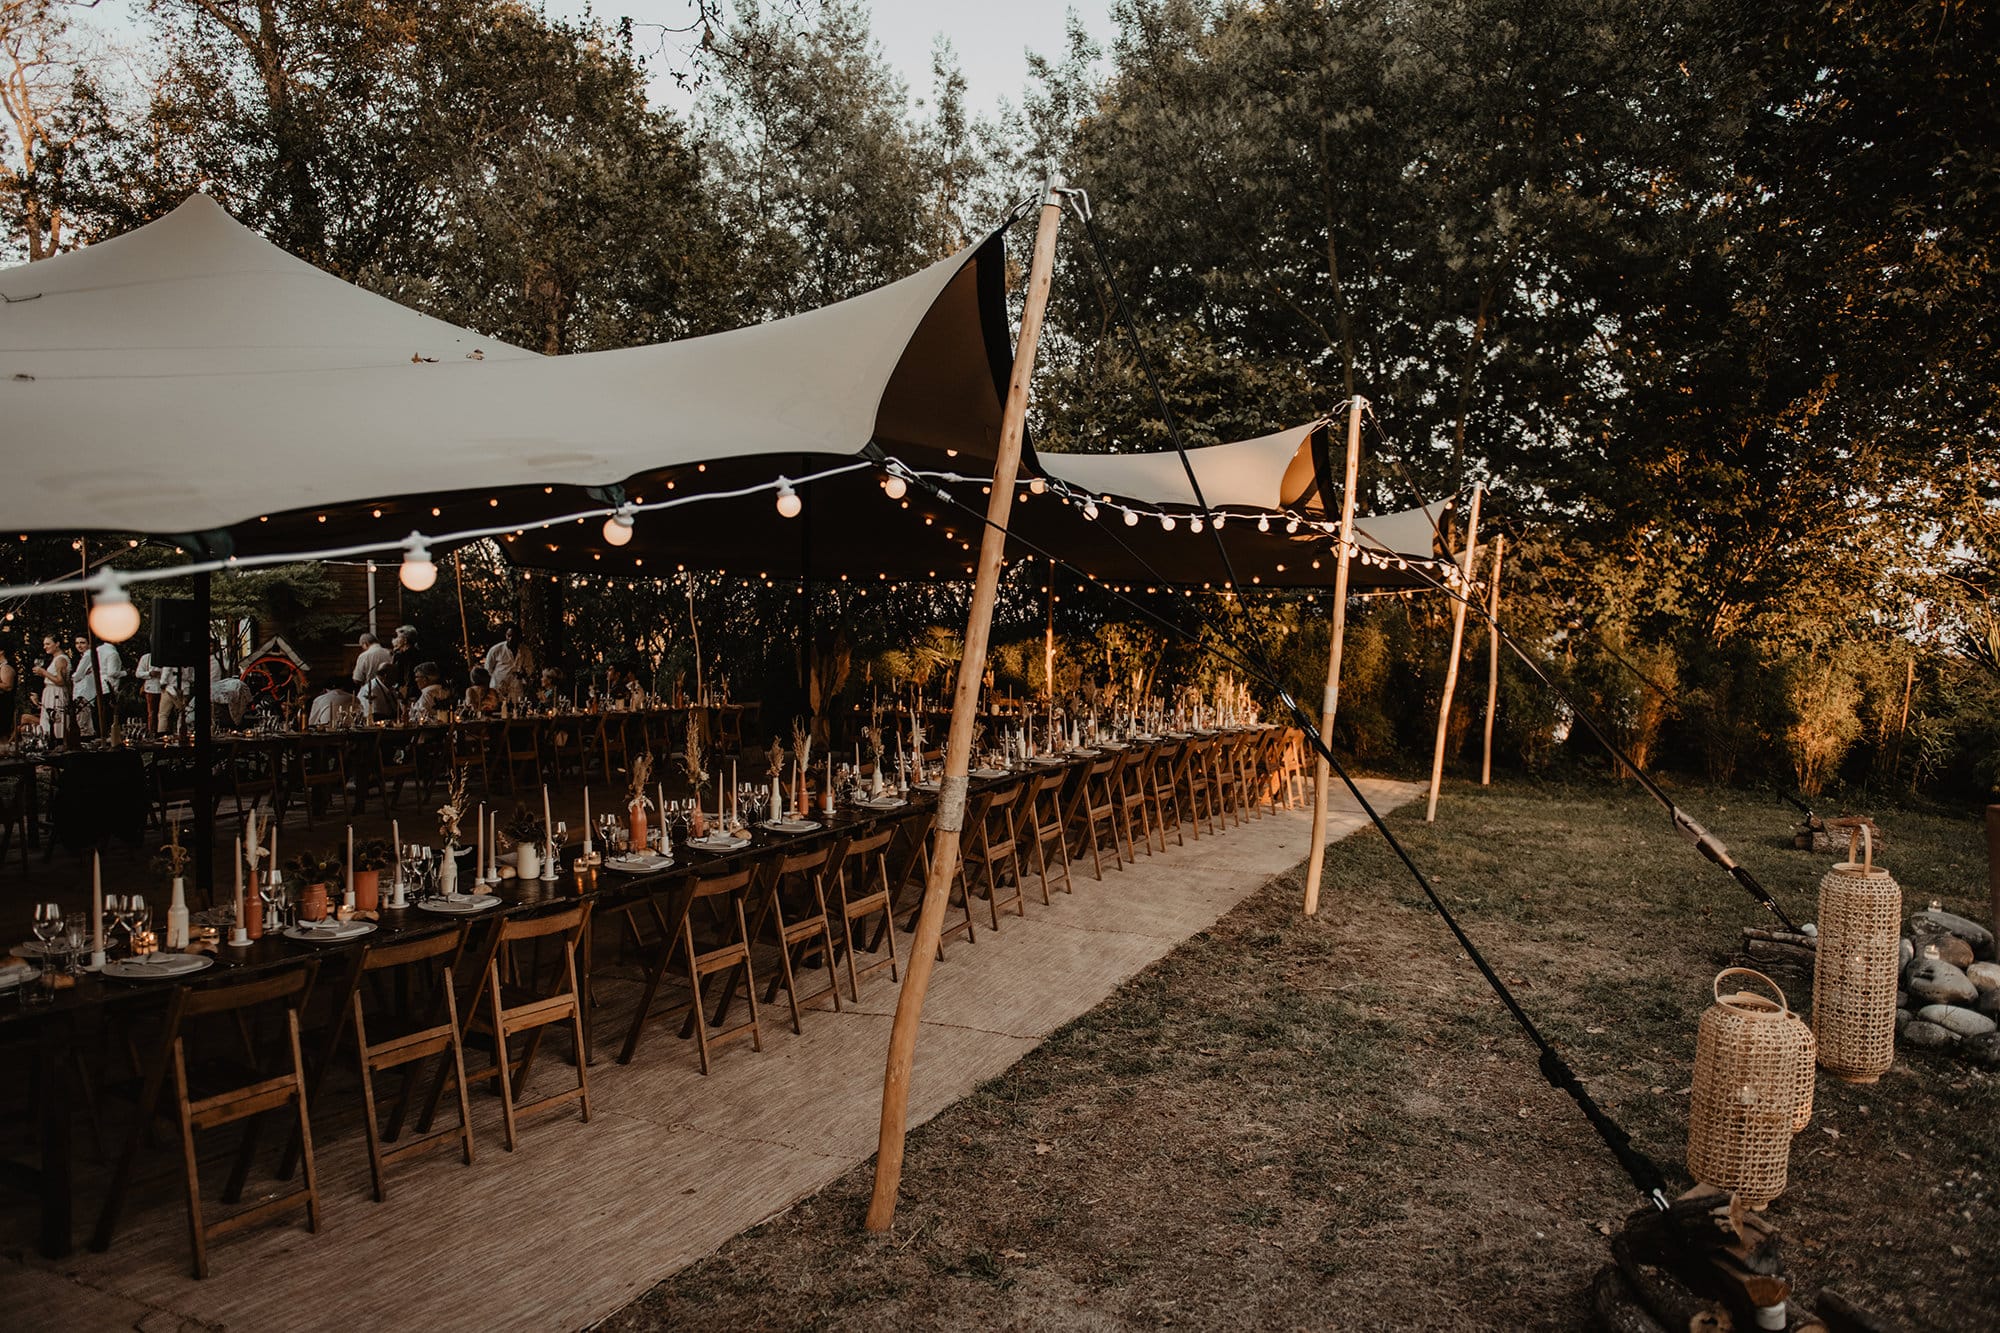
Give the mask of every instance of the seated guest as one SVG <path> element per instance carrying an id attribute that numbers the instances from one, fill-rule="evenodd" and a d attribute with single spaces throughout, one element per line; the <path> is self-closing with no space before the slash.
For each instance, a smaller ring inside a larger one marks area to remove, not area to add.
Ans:
<path id="1" fill-rule="evenodd" d="M 540 673 L 540 685 L 537 701 L 544 707 L 559 706 L 566 702 L 562 690 L 562 673 L 557 667 L 544 667 Z"/>
<path id="2" fill-rule="evenodd" d="M 308 725 L 314 727 L 349 726 L 359 710 L 359 702 L 356 696 L 348 687 L 348 681 L 340 678 L 331 678 L 323 683 L 321 691 L 313 701 L 308 715 Z"/>
<path id="3" fill-rule="evenodd" d="M 412 679 L 418 693 L 411 708 L 411 717 L 415 722 L 441 720 L 448 715 L 451 702 L 451 692 L 443 685 L 441 671 L 437 663 L 427 661 L 415 666 Z"/>
<path id="4" fill-rule="evenodd" d="M 465 694 L 465 703 L 468 710 L 477 715 L 489 715 L 498 713 L 500 705 L 500 693 L 492 687 L 490 674 L 483 666 L 472 670 L 470 683 Z"/>
<path id="5" fill-rule="evenodd" d="M 623 675 L 623 697 L 622 702 L 625 707 L 636 710 L 646 708 L 648 701 L 648 693 L 636 666 L 628 666 Z"/>
<path id="6" fill-rule="evenodd" d="M 250 689 L 238 676 L 224 676 L 211 683 L 211 704 L 219 709 L 218 719 L 226 719 L 230 728 L 240 728 L 250 708 L 252 700 Z"/>
<path id="7" fill-rule="evenodd" d="M 401 715 L 401 704 L 394 686 L 386 675 L 377 675 L 365 682 L 357 693 L 357 699 L 365 716 L 374 721 L 394 721 Z"/>

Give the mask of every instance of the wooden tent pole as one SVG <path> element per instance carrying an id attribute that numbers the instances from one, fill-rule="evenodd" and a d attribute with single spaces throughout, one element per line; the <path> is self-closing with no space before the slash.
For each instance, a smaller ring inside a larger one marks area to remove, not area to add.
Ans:
<path id="1" fill-rule="evenodd" d="M 958 859 L 977 702 L 985 670 L 992 615 L 1005 554 L 1005 528 L 1010 514 L 1022 446 L 1029 388 L 1051 282 L 1056 239 L 1063 205 L 1062 178 L 1051 172 L 1038 222 L 1016 354 L 1009 383 L 962 657 L 959 663 L 925 892 L 892 1025 L 884 1082 L 873 1193 L 864 1223 L 869 1231 L 885 1232 L 893 1222 L 902 1169 L 911 1073 L 920 1015 L 940 941 L 942 923 Z"/>
<path id="2" fill-rule="evenodd" d="M 1913 651 L 1907 663 L 1905 693 L 1902 703 L 1900 723 L 1892 761 L 1891 779 L 1893 783 L 1900 779 L 1900 763 L 1903 745 L 1907 732 L 1908 720 L 1914 685 L 1915 655 Z"/>
<path id="3" fill-rule="evenodd" d="M 1461 596 L 1453 602 L 1453 629 L 1437 729 L 1425 822 L 1434 822 L 1444 765 L 1449 717 L 1457 678 L 1467 607 L 1466 599 L 1476 595 L 1472 575 L 1483 489 L 1475 485 L 1469 510 L 1466 544 L 1461 563 L 1462 583 Z"/>
<path id="4" fill-rule="evenodd" d="M 454 579 L 458 609 L 461 622 L 462 646 L 467 666 L 468 682 L 470 678 L 470 672 L 482 663 L 473 657 L 463 591 L 463 572 L 461 551 L 453 551 Z"/>
<path id="5" fill-rule="evenodd" d="M 1494 731 L 1499 684 L 1500 654 L 1498 619 L 1500 604 L 1500 582 L 1504 548 L 1504 535 L 1495 536 L 1488 609 L 1489 675 L 1485 714 L 1481 782 L 1482 786 L 1490 785 Z"/>
<path id="6" fill-rule="evenodd" d="M 1339 536 L 1342 556 L 1336 569 L 1329 658 L 1320 731 L 1325 744 L 1331 745 L 1339 692 L 1350 562 L 1353 549 L 1353 521 L 1363 414 L 1368 401 L 1357 395 L 1351 397 Z M 1325 855 L 1330 769 L 1325 757 L 1316 754 L 1310 846 L 1303 909 L 1307 916 L 1316 914 Z"/>

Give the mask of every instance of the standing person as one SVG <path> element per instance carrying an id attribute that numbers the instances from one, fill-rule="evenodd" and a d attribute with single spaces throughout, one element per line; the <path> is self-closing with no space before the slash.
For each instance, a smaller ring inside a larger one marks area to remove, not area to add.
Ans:
<path id="1" fill-rule="evenodd" d="M 18 673 L 12 649 L 0 645 L 0 740 L 11 742 L 15 737 L 18 715 Z"/>
<path id="2" fill-rule="evenodd" d="M 389 649 L 382 646 L 372 632 L 365 631 L 360 634 L 358 642 L 361 650 L 356 659 L 352 674 L 352 681 L 357 694 L 373 680 L 388 670 L 393 662 L 393 655 Z"/>
<path id="3" fill-rule="evenodd" d="M 97 712 L 100 698 L 107 710 L 106 725 L 116 717 L 118 686 L 125 674 L 123 659 L 116 645 L 99 641 L 93 654 L 88 636 L 79 633 L 74 639 L 75 655 L 72 671 L 71 695 L 83 737 L 96 736 L 98 728 Z"/>
<path id="4" fill-rule="evenodd" d="M 517 625 L 510 622 L 503 626 L 501 640 L 489 648 L 484 660 L 484 668 L 488 676 L 491 687 L 497 690 L 504 690 L 507 682 L 513 675 L 517 653 L 520 648 L 520 633 Z"/>
<path id="5" fill-rule="evenodd" d="M 155 734 L 160 730 L 159 721 L 163 688 L 162 678 L 166 669 L 155 666 L 149 644 L 147 650 L 141 653 L 134 671 L 135 676 L 140 680 L 145 709 L 147 734 Z"/>
<path id="6" fill-rule="evenodd" d="M 184 667 L 154 667 L 160 687 L 157 724 L 157 734 L 167 735 L 177 731 L 194 689 L 194 668 Z"/>
<path id="7" fill-rule="evenodd" d="M 52 739 L 64 737 L 68 735 L 68 717 L 71 701 L 71 670 L 69 658 L 64 654 L 56 637 L 51 634 L 43 639 L 44 663 L 34 668 L 35 674 L 43 680 L 40 700 L 42 733 Z"/>
<path id="8" fill-rule="evenodd" d="M 395 630 L 392 639 L 392 661 L 389 678 L 399 697 L 406 701 L 413 700 L 419 688 L 414 677 L 420 662 L 418 652 L 418 630 L 412 625 L 402 625 Z"/>

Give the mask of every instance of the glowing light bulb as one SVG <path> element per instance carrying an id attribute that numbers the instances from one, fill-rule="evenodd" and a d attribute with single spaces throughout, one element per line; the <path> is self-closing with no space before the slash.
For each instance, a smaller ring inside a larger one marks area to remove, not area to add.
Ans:
<path id="1" fill-rule="evenodd" d="M 1295 517 L 1286 522 L 1285 530 L 1288 535 L 1296 534 L 1299 528 L 1299 522 Z"/>
<path id="2" fill-rule="evenodd" d="M 1267 516 L 1260 516 L 1257 525 L 1257 530 L 1261 533 L 1268 533 L 1270 530 L 1270 523 Z"/>
<path id="3" fill-rule="evenodd" d="M 1094 501 L 1086 501 L 1083 511 L 1086 518 L 1093 521 L 1097 519 L 1098 515 L 1098 507 Z"/>
<path id="4" fill-rule="evenodd" d="M 140 614 L 121 584 L 113 577 L 107 576 L 99 587 L 88 615 L 88 624 L 93 634 L 101 640 L 116 644 L 130 639 L 139 629 Z"/>
<path id="5" fill-rule="evenodd" d="M 1199 516 L 1195 516 L 1190 519 L 1190 531 L 1198 535 L 1203 532 L 1205 527 L 1204 520 Z"/>
<path id="6" fill-rule="evenodd" d="M 624 546 L 631 542 L 634 534 L 634 514 L 630 504 L 621 506 L 616 512 L 607 517 L 603 526 L 602 535 L 605 542 L 613 546 Z"/>
<path id="7" fill-rule="evenodd" d="M 1040 477 L 1034 477 L 1028 484 L 1028 490 L 1035 495 L 1045 494 L 1046 489 L 1046 480 Z"/>
<path id="8" fill-rule="evenodd" d="M 892 473 L 883 481 L 883 490 L 890 499 L 900 500 L 906 495 L 908 487 L 906 481 L 899 475 Z"/>
<path id="9" fill-rule="evenodd" d="M 435 584 L 438 572 L 425 543 L 417 534 L 413 534 L 406 544 L 405 554 L 399 572 L 399 580 L 405 588 L 417 592 L 428 590 Z"/>
<path id="10" fill-rule="evenodd" d="M 1161 514 L 1160 521 L 1163 531 L 1171 532 L 1175 530 L 1177 525 L 1174 517 L 1169 514 Z"/>
<path id="11" fill-rule="evenodd" d="M 1223 529 L 1226 521 L 1226 515 L 1222 513 L 1216 513 L 1214 516 L 1214 527 L 1219 531 Z"/>
<path id="12" fill-rule="evenodd" d="M 1134 511 L 1127 509 L 1124 513 L 1124 521 L 1127 526 L 1136 526 L 1139 520 L 1138 514 Z"/>
<path id="13" fill-rule="evenodd" d="M 779 514 L 786 518 L 795 518 L 802 512 L 803 502 L 797 493 L 787 481 L 781 478 L 777 492 L 776 507 Z"/>

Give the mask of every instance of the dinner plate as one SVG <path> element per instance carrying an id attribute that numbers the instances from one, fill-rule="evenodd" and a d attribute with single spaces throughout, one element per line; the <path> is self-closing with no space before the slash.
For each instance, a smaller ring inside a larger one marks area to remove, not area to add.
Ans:
<path id="1" fill-rule="evenodd" d="M 1030 756 L 1028 763 L 1034 765 L 1054 767 L 1064 765 L 1068 760 L 1064 756 L 1042 755 Z"/>
<path id="2" fill-rule="evenodd" d="M 200 954 L 155 953 L 144 957 L 113 960 L 107 961 L 100 970 L 100 975 L 118 979 L 143 980 L 160 980 L 182 978 L 202 971 L 214 965 L 213 957 Z"/>
<path id="3" fill-rule="evenodd" d="M 5 967 L 0 967 L 0 990 L 10 989 L 39 974 L 39 969 L 24 964 Z"/>
<path id="4" fill-rule="evenodd" d="M 35 939 L 12 946 L 11 952 L 15 955 L 27 959 L 37 959 L 67 951 L 66 944 L 60 951 L 53 942 L 47 943 Z"/>
<path id="5" fill-rule="evenodd" d="M 497 896 L 481 894 L 477 895 L 454 895 L 448 898 L 437 898 L 420 901 L 417 905 L 421 910 L 448 915 L 464 915 L 476 913 L 497 906 L 501 901 Z"/>
<path id="6" fill-rule="evenodd" d="M 671 857 L 650 854 L 642 857 L 622 856 L 608 858 L 604 863 L 606 868 L 627 873 L 646 873 L 670 867 L 674 862 Z"/>
<path id="7" fill-rule="evenodd" d="M 702 838 L 691 839 L 688 844 L 691 848 L 711 852 L 723 852 L 739 850 L 750 845 L 749 838 L 737 838 L 725 835 L 710 835 Z"/>
<path id="8" fill-rule="evenodd" d="M 908 803 L 900 797 L 885 796 L 880 798 L 869 797 L 857 798 L 853 803 L 856 808 L 880 811 L 900 808 Z"/>
<path id="9" fill-rule="evenodd" d="M 285 937 L 292 940 L 314 943 L 342 942 L 358 938 L 376 930 L 376 924 L 368 921 L 349 921 L 325 924 L 307 923 L 295 924 L 282 932 Z"/>
<path id="10" fill-rule="evenodd" d="M 971 770 L 970 776 L 985 779 L 990 779 L 1004 777 L 1009 775 L 1009 770 L 1005 769 L 983 768 L 984 767 Z"/>
<path id="11" fill-rule="evenodd" d="M 918 790 L 935 793 L 941 790 L 941 783 L 935 781 L 925 780 L 913 784 L 914 788 Z"/>
<path id="12" fill-rule="evenodd" d="M 802 834 L 817 831 L 823 826 L 816 820 L 777 820 L 765 820 L 760 826 L 770 831 L 791 834 Z"/>

